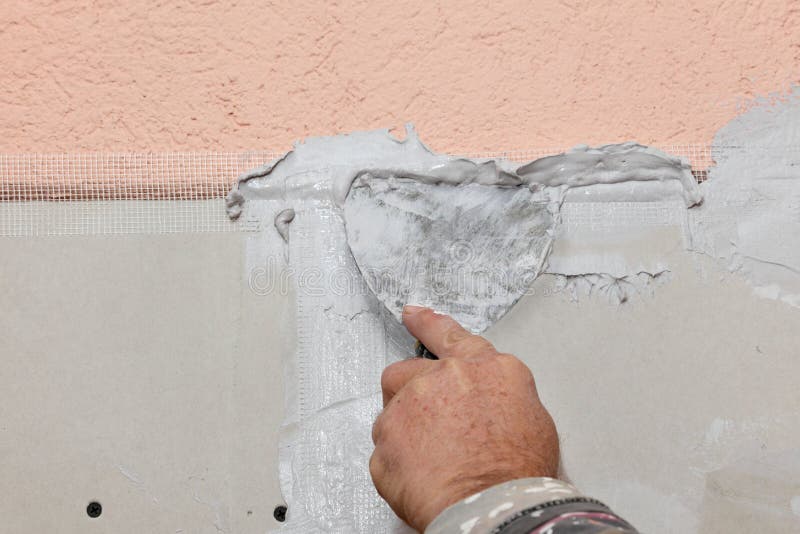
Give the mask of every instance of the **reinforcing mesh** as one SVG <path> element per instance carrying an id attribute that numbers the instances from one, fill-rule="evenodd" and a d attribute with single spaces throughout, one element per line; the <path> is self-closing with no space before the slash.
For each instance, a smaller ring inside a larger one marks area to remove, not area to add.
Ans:
<path id="1" fill-rule="evenodd" d="M 151 233 L 251 231 L 246 220 L 231 222 L 225 212 L 223 199 L 240 174 L 281 156 L 281 152 L 265 151 L 246 152 L 158 153 L 0 154 L 0 236 L 73 235 Z M 709 145 L 664 145 L 657 147 L 669 153 L 684 157 L 691 163 L 698 181 L 704 181 L 708 169 L 713 163 Z M 523 162 L 564 151 L 559 148 L 536 148 L 528 150 L 466 153 L 461 155 L 476 158 L 502 158 Z"/>

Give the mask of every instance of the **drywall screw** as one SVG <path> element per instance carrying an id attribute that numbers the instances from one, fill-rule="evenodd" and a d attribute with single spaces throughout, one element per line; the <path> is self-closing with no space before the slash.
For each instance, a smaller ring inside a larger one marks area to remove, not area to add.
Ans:
<path id="1" fill-rule="evenodd" d="M 275 507 L 273 514 L 274 518 L 279 522 L 285 522 L 286 518 L 287 511 L 287 507 L 283 505 L 278 505 L 280 506 Z"/>
<path id="2" fill-rule="evenodd" d="M 96 518 L 100 516 L 102 512 L 102 505 L 98 502 L 94 501 L 89 503 L 86 509 L 88 516 L 92 518 Z"/>

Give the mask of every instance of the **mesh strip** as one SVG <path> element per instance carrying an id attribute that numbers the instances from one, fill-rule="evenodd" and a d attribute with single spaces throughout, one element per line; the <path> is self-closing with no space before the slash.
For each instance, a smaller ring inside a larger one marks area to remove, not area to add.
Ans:
<path id="1" fill-rule="evenodd" d="M 231 223 L 225 215 L 222 200 L 240 174 L 282 155 L 271 151 L 246 151 L 248 152 L 156 153 L 0 154 L 0 236 L 130 233 L 162 233 L 192 231 L 227 231 L 248 229 L 246 222 Z M 689 159 L 698 181 L 704 180 L 707 168 L 712 165 L 710 147 L 706 145 L 665 145 L 658 148 Z M 461 155 L 476 158 L 502 158 L 523 162 L 564 151 L 555 147 L 515 151 L 475 152 Z"/>
<path id="2" fill-rule="evenodd" d="M 231 187 L 238 175 L 247 170 L 277 157 L 278 153 L 265 151 L 234 153 L 119 153 L 57 154 L 24 154 L 0 155 L 0 201 L 133 200 L 200 200 L 223 197 Z"/>

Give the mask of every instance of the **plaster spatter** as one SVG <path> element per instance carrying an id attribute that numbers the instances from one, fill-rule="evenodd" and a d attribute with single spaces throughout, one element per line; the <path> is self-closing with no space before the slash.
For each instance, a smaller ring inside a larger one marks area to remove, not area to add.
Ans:
<path id="1" fill-rule="evenodd" d="M 691 213 L 691 249 L 717 258 L 729 271 L 739 273 L 745 277 L 758 295 L 781 300 L 800 308 L 800 86 L 785 98 L 757 100 L 749 110 L 726 125 L 715 136 L 713 151 L 716 166 L 709 170 L 709 179 L 700 186 L 705 198 L 703 206 Z"/>
<path id="2" fill-rule="evenodd" d="M 606 274 L 556 275 L 556 289 L 567 293 L 573 301 L 577 301 L 584 296 L 598 295 L 606 297 L 610 303 L 625 303 L 634 295 L 645 293 L 653 294 L 654 285 L 660 284 L 669 278 L 669 271 L 665 270 L 655 273 L 643 272 L 617 277 Z"/>
<path id="3" fill-rule="evenodd" d="M 288 208 L 281 211 L 275 216 L 274 225 L 284 242 L 288 243 L 289 235 L 288 226 L 295 217 L 295 212 L 292 208 Z"/>

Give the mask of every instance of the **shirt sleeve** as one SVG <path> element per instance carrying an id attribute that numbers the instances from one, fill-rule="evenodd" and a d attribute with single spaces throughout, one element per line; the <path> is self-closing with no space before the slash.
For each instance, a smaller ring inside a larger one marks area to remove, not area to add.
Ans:
<path id="1" fill-rule="evenodd" d="M 573 486 L 565 482 L 550 478 L 526 478 L 503 483 L 473 495 L 446 508 L 426 529 L 425 534 L 639 534 L 633 527 L 600 502 L 583 495 Z"/>

